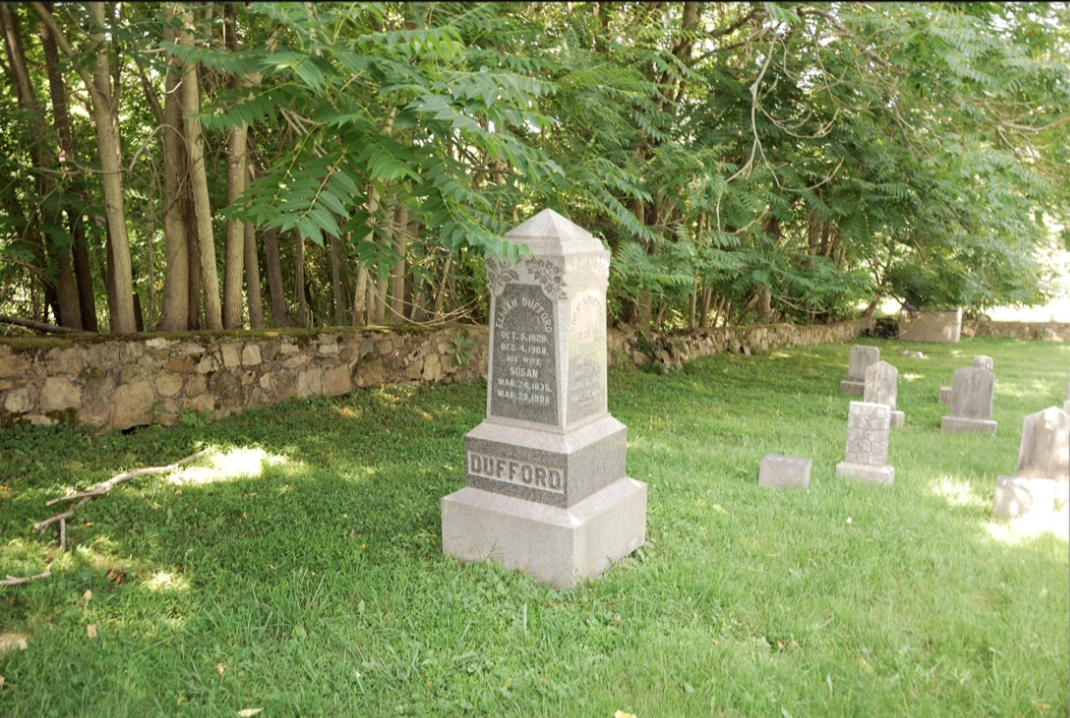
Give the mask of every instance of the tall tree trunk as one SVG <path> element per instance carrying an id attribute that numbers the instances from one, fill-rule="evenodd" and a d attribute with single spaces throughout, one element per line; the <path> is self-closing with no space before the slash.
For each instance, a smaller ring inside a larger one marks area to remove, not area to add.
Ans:
<path id="1" fill-rule="evenodd" d="M 264 230 L 265 255 L 267 266 L 269 292 L 271 299 L 273 323 L 275 328 L 285 328 L 289 326 L 283 284 L 277 235 L 277 229 L 269 228 Z"/>
<path id="2" fill-rule="evenodd" d="M 199 259 L 205 319 L 208 330 L 222 329 L 223 325 L 212 221 L 204 152 L 204 137 L 201 123 L 197 115 L 200 111 L 200 84 L 197 63 L 187 65 L 182 86 L 182 102 L 185 115 L 183 124 L 189 161 L 189 171 L 196 217 L 196 223 L 200 255 Z M 180 36 L 180 45 L 192 46 L 193 40 L 187 29 L 192 25 L 191 13 L 185 13 L 183 19 L 186 27 Z"/>
<path id="3" fill-rule="evenodd" d="M 201 273 L 198 268 L 200 263 L 200 252 L 196 213 L 187 174 L 184 185 L 186 213 L 185 217 L 187 244 L 188 287 L 187 294 L 188 315 L 187 324 L 189 330 L 194 331 L 201 329 L 202 325 L 201 296 Z"/>
<path id="4" fill-rule="evenodd" d="M 390 307 L 388 323 L 399 325 L 404 323 L 404 309 L 408 220 L 408 214 L 407 209 L 402 203 L 396 207 L 394 214 L 394 248 L 399 258 L 397 263 L 392 269 L 390 296 Z"/>
<path id="5" fill-rule="evenodd" d="M 245 257 L 244 268 L 247 302 L 251 329 L 264 329 L 264 316 L 260 283 L 258 256 L 254 225 L 250 222 L 244 222 L 244 247 Z"/>
<path id="6" fill-rule="evenodd" d="M 224 275 L 223 326 L 228 329 L 242 328 L 242 282 L 245 252 L 244 246 L 245 238 L 244 222 L 228 218 L 226 222 L 226 237 Z M 233 206 L 245 188 L 247 175 L 246 152 L 247 126 L 243 123 L 241 127 L 231 130 L 227 145 L 227 185 L 226 196 L 228 205 Z"/>
<path id="7" fill-rule="evenodd" d="M 438 288 L 434 300 L 432 312 L 432 320 L 439 320 L 442 316 L 447 284 L 452 266 L 452 253 L 448 253 L 444 262 Z"/>
<path id="8" fill-rule="evenodd" d="M 298 317 L 299 325 L 304 328 L 308 328 L 308 305 L 306 300 L 305 287 L 304 264 L 304 241 L 302 236 L 297 230 L 293 230 L 293 235 L 295 239 L 295 291 L 298 301 Z"/>
<path id="9" fill-rule="evenodd" d="M 358 261 L 354 292 L 352 326 L 363 326 L 368 324 L 367 313 L 367 302 L 369 275 L 368 271 L 363 262 Z"/>
<path id="10" fill-rule="evenodd" d="M 161 331 L 182 331 L 190 329 L 190 250 L 186 217 L 188 213 L 187 158 L 182 130 L 184 114 L 181 99 L 181 82 L 184 75 L 175 56 L 169 60 L 168 70 L 164 84 L 163 169 L 164 181 L 164 210 L 163 214 L 166 262 L 165 267 L 163 306 L 157 329 Z M 175 32 L 165 25 L 163 36 L 166 41 L 176 42 Z"/>
<path id="11" fill-rule="evenodd" d="M 343 302 L 343 298 L 340 267 L 340 258 L 339 239 L 333 235 L 329 237 L 331 261 L 334 314 L 335 326 L 345 326 L 345 308 Z"/>
<path id="12" fill-rule="evenodd" d="M 712 296 L 712 289 L 708 286 L 704 286 L 700 321 L 699 328 L 707 328 L 709 325 L 709 313 Z"/>

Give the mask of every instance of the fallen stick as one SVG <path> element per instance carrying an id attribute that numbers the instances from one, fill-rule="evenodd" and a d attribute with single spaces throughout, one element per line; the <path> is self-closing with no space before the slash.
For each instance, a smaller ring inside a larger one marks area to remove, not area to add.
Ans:
<path id="1" fill-rule="evenodd" d="M 4 586 L 19 585 L 31 582 L 31 581 L 50 577 L 52 575 L 50 569 L 48 569 L 41 573 L 32 576 L 24 577 L 16 577 L 8 575 L 2 580 L 0 580 L 0 586 Z"/>

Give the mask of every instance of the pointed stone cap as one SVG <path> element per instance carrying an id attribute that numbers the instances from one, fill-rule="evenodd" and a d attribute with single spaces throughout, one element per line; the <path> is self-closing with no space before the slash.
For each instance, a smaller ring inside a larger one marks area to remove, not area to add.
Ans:
<path id="1" fill-rule="evenodd" d="M 584 254 L 594 252 L 605 252 L 601 242 L 583 228 L 550 209 L 545 209 L 516 227 L 504 235 L 505 240 L 515 243 L 528 245 L 534 255 L 539 257 Z"/>

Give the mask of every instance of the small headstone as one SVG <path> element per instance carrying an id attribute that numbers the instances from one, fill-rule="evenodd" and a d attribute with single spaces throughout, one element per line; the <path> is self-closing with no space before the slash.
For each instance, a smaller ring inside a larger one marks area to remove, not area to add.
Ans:
<path id="1" fill-rule="evenodd" d="M 898 369 L 884 361 L 880 361 L 867 368 L 866 373 L 864 399 L 865 403 L 875 403 L 888 405 L 891 411 L 890 426 L 901 429 L 905 424 L 905 413 L 896 410 L 897 396 L 897 381 Z"/>
<path id="2" fill-rule="evenodd" d="M 899 352 L 900 356 L 912 358 L 918 358 L 920 359 L 925 358 L 925 355 L 920 351 L 903 350 Z"/>
<path id="3" fill-rule="evenodd" d="M 952 387 L 948 386 L 940 387 L 939 399 L 939 403 L 946 404 L 950 404 L 951 400 L 952 391 Z"/>
<path id="4" fill-rule="evenodd" d="M 941 430 L 945 432 L 981 432 L 996 433 L 997 423 L 991 419 L 995 379 L 993 372 L 984 369 L 970 368 L 962 368 L 954 372 L 949 414 L 942 419 Z"/>
<path id="5" fill-rule="evenodd" d="M 606 301 L 610 253 L 591 234 L 551 210 L 545 210 L 506 234 L 505 240 L 528 245 L 533 253 L 505 266 L 492 254 L 486 260 L 488 291 L 490 295 L 490 348 L 486 420 L 466 435 L 466 487 L 441 499 L 443 552 L 462 561 L 491 560 L 522 571 L 549 585 L 566 589 L 604 572 L 612 563 L 636 550 L 645 539 L 647 485 L 625 476 L 627 428 L 607 412 L 607 356 Z"/>
<path id="6" fill-rule="evenodd" d="M 809 486 L 812 460 L 808 458 L 792 457 L 773 454 L 767 454 L 760 462 L 759 478 L 758 482 L 759 486 L 779 488 L 805 488 Z"/>
<path id="7" fill-rule="evenodd" d="M 863 396 L 865 391 L 865 373 L 867 368 L 880 360 L 880 349 L 876 347 L 863 345 L 854 345 L 850 351 L 849 366 L 846 378 L 841 382 L 840 389 L 841 394 L 848 394 Z"/>
<path id="8" fill-rule="evenodd" d="M 1063 409 L 1065 412 L 1070 413 L 1070 379 L 1068 379 L 1068 383 L 1067 392 L 1066 398 L 1064 402 Z"/>
<path id="9" fill-rule="evenodd" d="M 994 514 L 1008 518 L 1051 513 L 1054 503 L 1066 504 L 1070 487 L 1070 415 L 1055 406 L 1025 417 L 1016 477 L 998 476 L 994 501 Z"/>
<path id="10" fill-rule="evenodd" d="M 990 371 L 994 371 L 994 360 L 990 357 L 982 355 L 974 357 L 973 363 L 973 367 Z"/>
<path id="11" fill-rule="evenodd" d="M 836 466 L 836 472 L 838 476 L 850 477 L 876 484 L 891 484 L 894 479 L 894 467 L 887 465 L 891 410 L 887 405 L 861 402 L 851 402 L 849 406 L 845 460 Z"/>

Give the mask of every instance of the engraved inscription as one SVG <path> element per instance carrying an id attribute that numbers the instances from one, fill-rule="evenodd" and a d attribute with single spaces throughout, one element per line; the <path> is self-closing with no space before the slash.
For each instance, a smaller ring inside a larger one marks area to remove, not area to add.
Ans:
<path id="1" fill-rule="evenodd" d="M 467 465 L 469 474 L 480 477 L 539 489 L 555 493 L 564 494 L 565 473 L 560 469 L 532 463 L 472 452 L 468 452 Z"/>
<path id="2" fill-rule="evenodd" d="M 587 295 L 578 302 L 573 310 L 570 323 L 570 350 L 568 384 L 568 403 L 567 422 L 571 424 L 578 420 L 604 410 L 606 406 L 606 388 L 604 380 L 604 361 L 606 350 L 605 316 L 601 296 Z"/>
<path id="3" fill-rule="evenodd" d="M 493 356 L 488 389 L 491 393 L 490 414 L 497 416 L 555 425 L 558 418 L 555 346 L 555 323 L 553 302 L 545 296 L 537 285 L 509 284 L 496 299 L 492 326 Z"/>

